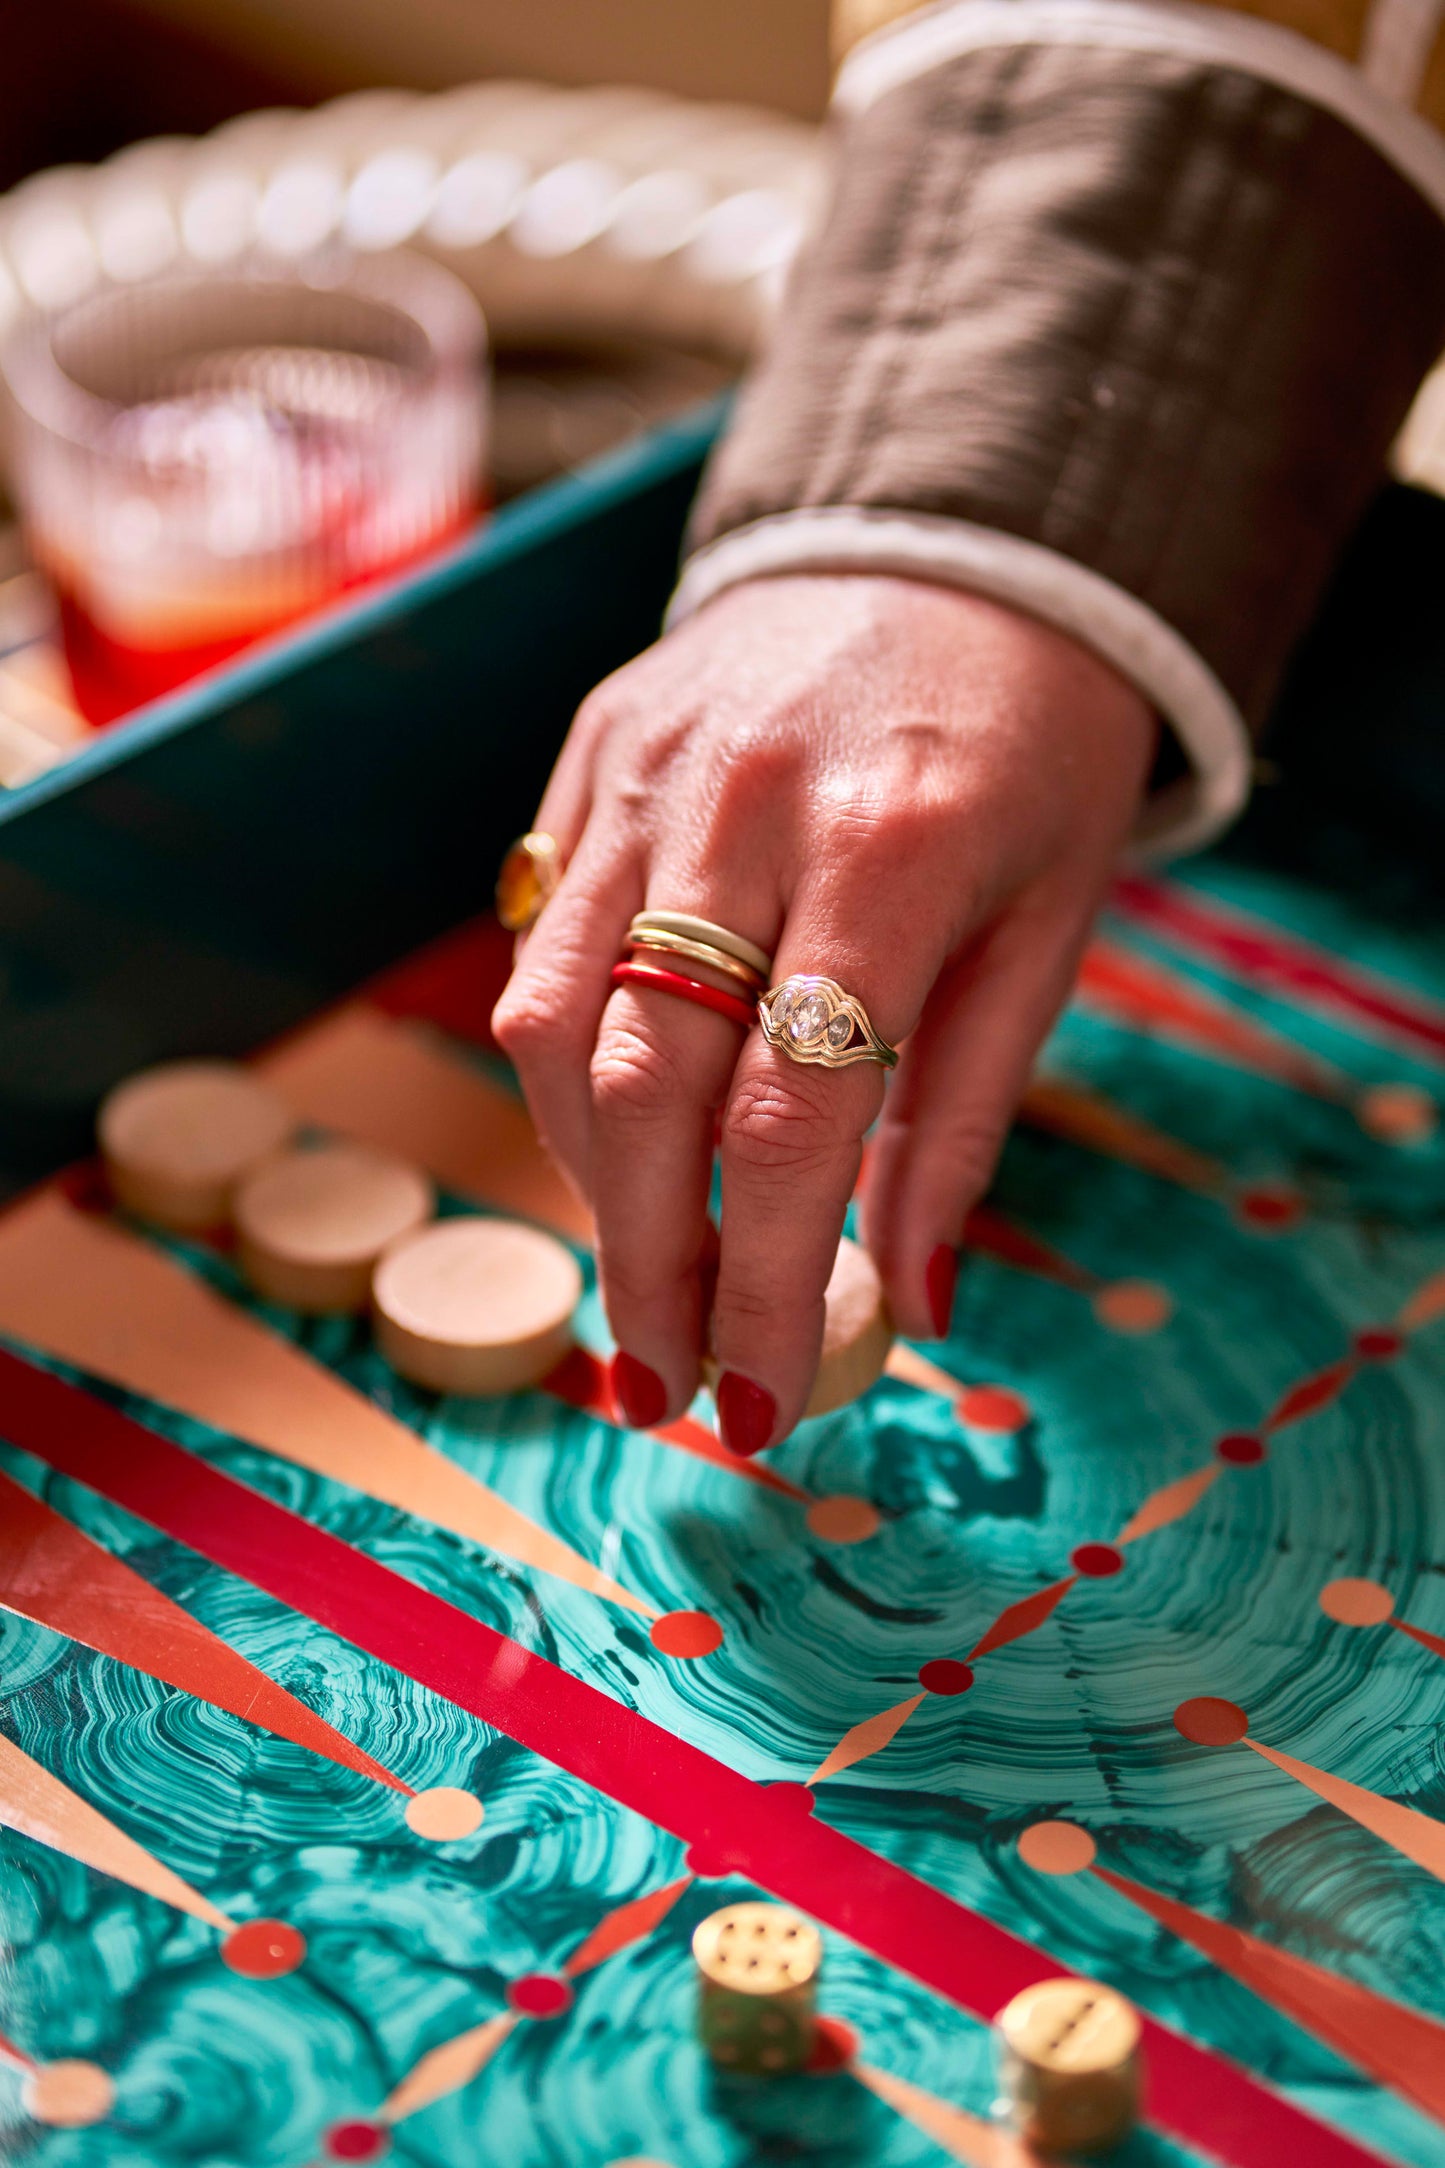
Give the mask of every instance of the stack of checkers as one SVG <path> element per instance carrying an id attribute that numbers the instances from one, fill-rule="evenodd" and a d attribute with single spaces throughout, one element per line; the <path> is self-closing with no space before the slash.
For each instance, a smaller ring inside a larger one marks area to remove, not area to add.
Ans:
<path id="1" fill-rule="evenodd" d="M 444 1392 L 488 1396 L 539 1383 L 567 1353 L 583 1280 L 577 1262 L 560 1240 L 529 1226 L 497 1218 L 462 1217 L 436 1221 L 433 1185 L 422 1171 L 388 1154 L 346 1141 L 299 1139 L 292 1111 L 268 1086 L 239 1066 L 218 1062 L 179 1062 L 143 1072 L 116 1087 L 101 1106 L 97 1134 L 115 1201 L 136 1218 L 187 1235 L 234 1232 L 237 1266 L 260 1297 L 311 1315 L 371 1312 L 378 1346 L 398 1372 L 415 1384 Z"/>
<path id="2" fill-rule="evenodd" d="M 182 1234 L 233 1234 L 238 1268 L 260 1298 L 312 1316 L 371 1312 L 378 1347 L 396 1370 L 414 1384 L 447 1394 L 498 1395 L 539 1383 L 566 1355 L 584 1282 L 575 1257 L 558 1239 L 534 1227 L 490 1216 L 435 1218 L 433 1185 L 421 1169 L 360 1143 L 299 1137 L 296 1119 L 282 1098 L 243 1066 L 213 1061 L 184 1061 L 144 1071 L 115 1087 L 101 1106 L 97 1134 L 112 1193 L 120 1207 L 142 1221 Z M 821 1359 L 805 1415 L 819 1416 L 857 1399 L 881 1375 L 894 1341 L 879 1275 L 868 1253 L 844 1238 L 829 1282 Z"/>

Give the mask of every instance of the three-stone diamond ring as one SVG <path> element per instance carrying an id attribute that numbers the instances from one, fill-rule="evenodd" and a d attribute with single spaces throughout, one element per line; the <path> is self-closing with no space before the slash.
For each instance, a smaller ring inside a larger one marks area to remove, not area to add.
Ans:
<path id="1" fill-rule="evenodd" d="M 794 974 L 761 997 L 757 1018 L 767 1042 L 797 1062 L 837 1068 L 869 1060 L 891 1069 L 898 1060 L 897 1050 L 885 1042 L 874 1028 L 862 1003 L 829 978 L 816 975 Z"/>

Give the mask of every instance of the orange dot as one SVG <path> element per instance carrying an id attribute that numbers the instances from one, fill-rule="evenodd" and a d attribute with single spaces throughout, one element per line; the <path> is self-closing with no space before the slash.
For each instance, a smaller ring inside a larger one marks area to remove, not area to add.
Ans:
<path id="1" fill-rule="evenodd" d="M 1419 1086 L 1401 1083 L 1373 1086 L 1364 1091 L 1356 1103 L 1356 1115 L 1361 1127 L 1379 1141 L 1401 1144 L 1423 1141 L 1432 1135 L 1439 1119 L 1435 1101 Z"/>
<path id="2" fill-rule="evenodd" d="M 307 1955 L 305 1939 L 296 1929 L 275 1919 L 256 1919 L 234 1929 L 225 1937 L 221 1952 L 224 1961 L 231 1970 L 247 1978 L 266 1979 L 282 1977 L 296 1970 Z"/>
<path id="3" fill-rule="evenodd" d="M 1246 1736 L 1248 1729 L 1248 1717 L 1239 1706 L 1225 1699 L 1214 1697 L 1196 1697 L 1180 1704 L 1173 1715 L 1176 1728 L 1186 1739 L 1201 1745 L 1221 1745 L 1235 1743 Z"/>
<path id="4" fill-rule="evenodd" d="M 483 1804 L 473 1793 L 457 1787 L 439 1786 L 418 1793 L 409 1800 L 405 1809 L 405 1821 L 414 1834 L 434 1842 L 453 1841 L 469 1837 L 481 1826 L 484 1818 Z"/>
<path id="5" fill-rule="evenodd" d="M 1168 1322 L 1173 1313 L 1173 1302 L 1167 1291 L 1155 1283 L 1142 1280 L 1122 1280 L 1103 1287 L 1095 1296 L 1093 1306 L 1097 1318 L 1111 1330 L 1124 1334 L 1142 1336 L 1156 1331 Z"/>
<path id="6" fill-rule="evenodd" d="M 107 2071 L 89 2061 L 64 2059 L 33 2069 L 24 2078 L 21 2091 L 21 2106 L 32 2119 L 51 2128 L 86 2128 L 103 2120 L 109 2113 L 115 2098 L 115 2084 Z"/>
<path id="7" fill-rule="evenodd" d="M 666 1656 L 688 1659 L 704 1657 L 714 1652 L 723 1643 L 723 1627 L 707 1613 L 697 1610 L 680 1610 L 659 1616 L 650 1629 L 650 1638 L 655 1648 Z"/>
<path id="8" fill-rule="evenodd" d="M 1318 1600 L 1322 1612 L 1335 1622 L 1354 1627 L 1375 1625 L 1386 1622 L 1394 1612 L 1394 1599 L 1384 1585 L 1367 1578 L 1342 1577 L 1331 1581 L 1320 1592 Z"/>
<path id="9" fill-rule="evenodd" d="M 809 1531 L 821 1541 L 849 1545 L 866 1540 L 875 1534 L 881 1525 L 881 1513 L 871 1502 L 860 1497 L 841 1494 L 815 1499 L 806 1510 L 806 1524 Z"/>
<path id="10" fill-rule="evenodd" d="M 1067 1820 L 1047 1820 L 1032 1825 L 1020 1833 L 1017 1852 L 1025 1864 L 1042 1873 L 1057 1876 L 1066 1876 L 1085 1870 L 1093 1864 L 1096 1856 L 1095 1842 L 1087 1831 Z"/>
<path id="11" fill-rule="evenodd" d="M 1023 1428 L 1031 1418 L 1030 1404 L 1019 1394 L 1010 1389 L 994 1385 L 981 1384 L 964 1388 L 956 1403 L 960 1420 L 968 1427 L 987 1432 L 1013 1433 Z"/>

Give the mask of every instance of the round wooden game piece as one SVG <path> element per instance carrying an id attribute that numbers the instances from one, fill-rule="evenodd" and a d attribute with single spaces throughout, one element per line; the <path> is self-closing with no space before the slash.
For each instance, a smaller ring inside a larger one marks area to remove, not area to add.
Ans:
<path id="1" fill-rule="evenodd" d="M 427 1223 L 434 1209 L 434 1194 L 427 1176 L 400 1159 L 354 1144 L 339 1142 L 287 1151 L 258 1167 L 238 1188 L 234 1202 L 238 1264 L 250 1284 L 264 1298 L 314 1315 L 365 1310 L 377 1259 L 395 1241 Z"/>
<path id="2" fill-rule="evenodd" d="M 240 1066 L 224 1062 L 184 1061 L 145 1070 L 117 1085 L 100 1105 L 97 1136 L 113 1195 L 122 1207 L 140 1218 L 177 1231 L 200 1231 L 227 1223 L 238 1184 L 255 1168 L 289 1142 L 297 1123 L 280 1096 Z"/>
<path id="3" fill-rule="evenodd" d="M 804 2069 L 813 2044 L 817 1986 L 824 1951 L 819 1930 L 798 1912 L 776 1903 L 750 1901 L 733 1904 L 707 1917 L 694 1932 L 693 1947 L 700 1987 L 699 2022 L 702 2042 L 710 2058 L 723 2069 L 751 2075 L 771 2075 Z"/>
<path id="4" fill-rule="evenodd" d="M 804 1412 L 806 1418 L 828 1413 L 860 1397 L 882 1374 L 895 1338 L 877 1268 L 868 1252 L 846 1237 L 841 1240 L 826 1292 L 826 1312 L 822 1352 L 814 1384 Z"/>
<path id="5" fill-rule="evenodd" d="M 1047 2153 L 1088 2154 L 1107 2150 L 1125 2139 L 1138 2117 L 1140 2098 L 1140 2021 L 1132 2005 L 1111 1989 L 1080 1978 L 1059 1978 L 1036 1983 L 1013 1998 L 995 2020 L 1001 2090 L 1014 2129 L 1029 2144 Z"/>
<path id="6" fill-rule="evenodd" d="M 404 1237 L 385 1252 L 373 1278 L 373 1306 L 377 1343 L 394 1368 L 413 1383 L 442 1393 L 495 1396 L 536 1384 L 561 1360 L 571 1342 L 571 1318 L 582 1293 L 582 1274 L 570 1252 L 557 1239 L 528 1226 L 502 1219 L 460 1218 L 440 1222 Z"/>

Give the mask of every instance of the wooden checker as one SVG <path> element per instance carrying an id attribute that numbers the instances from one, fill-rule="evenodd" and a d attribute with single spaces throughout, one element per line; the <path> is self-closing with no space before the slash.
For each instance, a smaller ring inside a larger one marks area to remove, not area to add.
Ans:
<path id="1" fill-rule="evenodd" d="M 315 1315 L 364 1310 L 369 1302 L 373 1272 L 384 1249 L 429 1221 L 434 1209 L 434 1189 L 425 1175 L 402 1159 L 351 1143 L 341 1141 L 283 1152 L 254 1171 L 238 1188 L 234 1205 L 238 1263 L 252 1287 L 266 1299 Z"/>
<path id="2" fill-rule="evenodd" d="M 1132 2005 L 1115 1991 L 1082 1978 L 1064 1977 L 1039 1982 L 1014 1997 L 996 2019 L 1001 2085 L 1014 2126 L 1027 2141 L 1049 2152 L 1090 2154 L 1121 2144 L 1137 2119 L 1140 2091 L 1139 2046 L 1142 2026 Z"/>
<path id="3" fill-rule="evenodd" d="M 139 1218 L 173 1230 L 194 1232 L 224 1225 L 229 1219 L 236 1190 L 245 1177 L 288 1143 L 296 1127 L 294 1115 L 278 1095 L 241 1067 L 226 1062 L 184 1061 L 144 1070 L 116 1086 L 102 1103 L 98 1119 L 98 1139 L 109 1182 L 118 1203 Z"/>
<path id="4" fill-rule="evenodd" d="M 841 1241 L 826 1293 L 826 1315 L 822 1351 L 816 1378 L 804 1412 L 806 1418 L 828 1413 L 860 1397 L 881 1375 L 893 1344 L 894 1334 L 877 1268 L 867 1250 L 845 1237 Z"/>
<path id="5" fill-rule="evenodd" d="M 384 1254 L 373 1279 L 373 1306 L 378 1344 L 392 1365 L 412 1383 L 445 1393 L 491 1396 L 537 1384 L 561 1359 L 571 1342 L 571 1319 L 582 1292 L 582 1272 L 569 1250 L 555 1238 L 515 1221 L 470 1217 L 445 1221 L 403 1238 Z"/>

